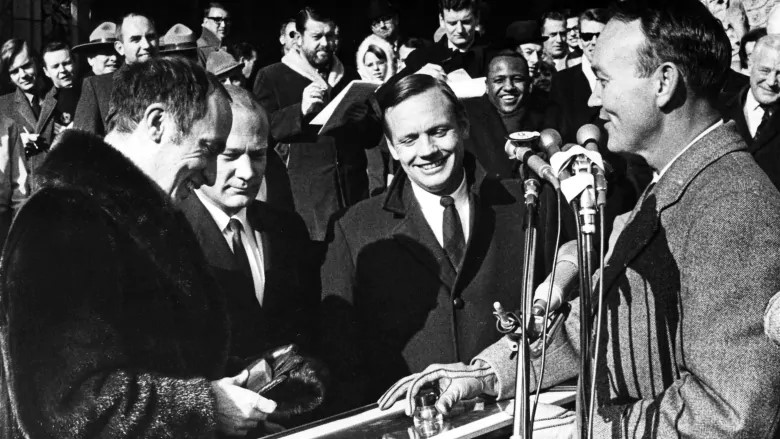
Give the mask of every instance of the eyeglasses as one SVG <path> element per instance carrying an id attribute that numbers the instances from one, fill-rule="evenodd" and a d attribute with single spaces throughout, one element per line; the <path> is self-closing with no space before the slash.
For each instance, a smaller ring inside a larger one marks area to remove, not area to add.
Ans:
<path id="1" fill-rule="evenodd" d="M 599 37 L 601 33 L 597 32 L 593 33 L 587 32 L 581 32 L 580 35 L 580 39 L 583 41 L 587 42 Z"/>
<path id="2" fill-rule="evenodd" d="M 559 32 L 553 32 L 547 35 L 543 35 L 542 37 L 543 41 L 547 41 L 551 38 L 561 38 L 561 39 L 565 38 L 566 32 L 567 31 L 561 31 Z"/>
<path id="3" fill-rule="evenodd" d="M 392 16 L 386 16 L 380 17 L 372 21 L 372 26 L 378 26 L 381 24 L 390 24 L 395 16 L 390 15 Z"/>
<path id="4" fill-rule="evenodd" d="M 210 17 L 210 16 L 206 18 L 214 21 L 217 25 L 221 25 L 223 22 L 225 25 L 229 25 L 232 23 L 232 19 L 228 17 Z"/>

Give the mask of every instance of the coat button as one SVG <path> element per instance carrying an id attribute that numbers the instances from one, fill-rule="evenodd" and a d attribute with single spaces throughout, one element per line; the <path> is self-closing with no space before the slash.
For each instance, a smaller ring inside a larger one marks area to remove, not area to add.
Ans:
<path id="1" fill-rule="evenodd" d="M 454 300 L 453 298 L 453 306 L 454 308 L 459 310 L 464 308 L 465 304 L 465 303 L 462 298 L 458 297 L 457 296 Z"/>

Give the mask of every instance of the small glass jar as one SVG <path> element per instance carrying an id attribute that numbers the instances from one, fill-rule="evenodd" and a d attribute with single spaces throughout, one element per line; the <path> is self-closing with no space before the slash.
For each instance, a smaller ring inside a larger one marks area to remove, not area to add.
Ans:
<path id="1" fill-rule="evenodd" d="M 435 406 L 438 396 L 437 392 L 430 391 L 415 396 L 415 410 L 413 414 L 413 420 L 416 431 L 421 437 L 426 438 L 439 434 L 443 430 L 444 422 L 443 415 L 437 410 Z"/>

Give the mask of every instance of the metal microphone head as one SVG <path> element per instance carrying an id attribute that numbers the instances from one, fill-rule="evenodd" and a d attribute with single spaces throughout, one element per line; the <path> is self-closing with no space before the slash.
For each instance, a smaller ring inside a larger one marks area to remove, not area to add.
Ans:
<path id="1" fill-rule="evenodd" d="M 539 144 L 540 148 L 546 152 L 548 157 L 550 157 L 554 154 L 560 151 L 560 148 L 563 142 L 561 135 L 554 129 L 549 128 L 540 132 L 539 140 Z"/>
<path id="2" fill-rule="evenodd" d="M 601 140 L 602 134 L 600 129 L 596 125 L 592 124 L 586 124 L 581 127 L 577 132 L 576 137 L 579 144 L 583 145 L 586 149 L 598 152 L 598 145 Z"/>

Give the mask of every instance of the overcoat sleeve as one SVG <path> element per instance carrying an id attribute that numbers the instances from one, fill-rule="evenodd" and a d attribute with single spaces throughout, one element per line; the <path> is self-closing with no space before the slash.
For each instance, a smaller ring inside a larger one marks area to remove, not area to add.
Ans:
<path id="1" fill-rule="evenodd" d="M 92 79 L 96 77 L 91 77 L 84 80 L 80 97 L 76 107 L 74 119 L 74 128 L 90 132 L 101 136 L 105 135 L 105 129 L 100 113 L 97 94 Z"/>
<path id="2" fill-rule="evenodd" d="M 302 133 L 305 122 L 301 107 L 301 100 L 297 99 L 293 105 L 282 106 L 278 91 L 276 82 L 266 70 L 260 70 L 255 81 L 253 91 L 263 107 L 268 112 L 270 125 L 271 135 L 276 141 L 281 142 L 288 143 L 292 142 L 294 137 Z"/>

